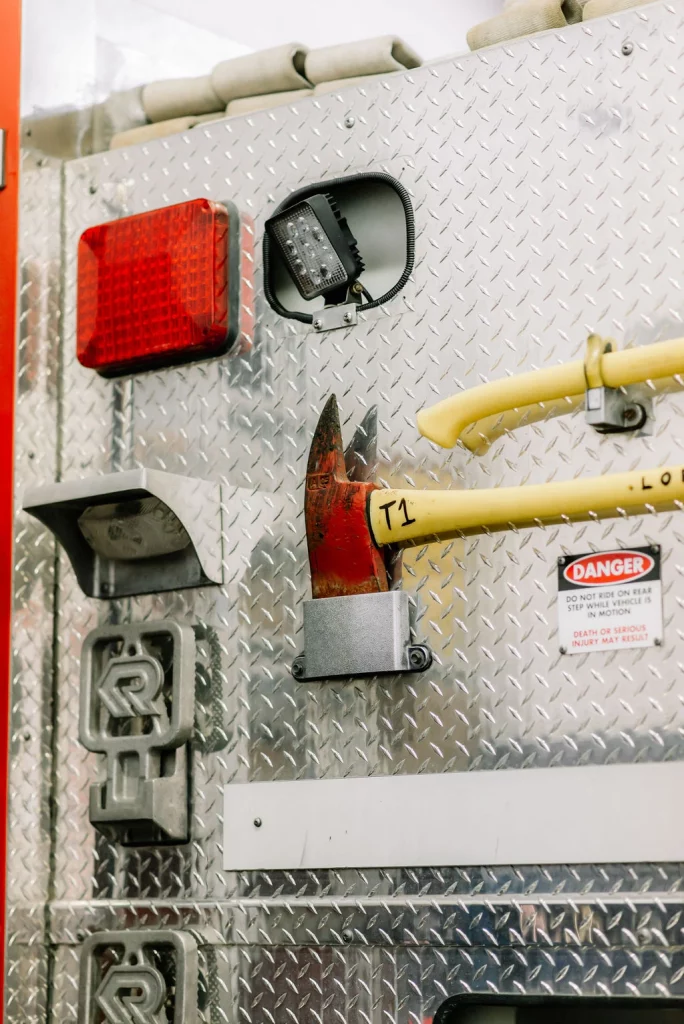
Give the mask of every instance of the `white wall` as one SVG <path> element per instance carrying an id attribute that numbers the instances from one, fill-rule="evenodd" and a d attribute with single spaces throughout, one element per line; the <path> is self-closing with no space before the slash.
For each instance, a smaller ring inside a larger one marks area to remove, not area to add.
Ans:
<path id="1" fill-rule="evenodd" d="M 465 33 L 470 26 L 493 15 L 502 7 L 502 0 L 349 0 L 337 7 L 329 0 L 169 0 L 24 0 L 22 114 L 87 106 L 116 89 L 123 89 L 162 77 L 203 74 L 222 58 L 288 41 L 298 41 L 313 47 L 383 34 L 397 34 L 406 40 L 426 61 L 466 50 Z"/>

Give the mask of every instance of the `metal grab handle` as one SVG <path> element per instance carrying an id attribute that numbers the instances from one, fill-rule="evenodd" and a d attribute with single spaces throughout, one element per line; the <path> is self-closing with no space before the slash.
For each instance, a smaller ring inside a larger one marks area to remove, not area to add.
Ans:
<path id="1" fill-rule="evenodd" d="M 584 394 L 587 388 L 601 386 L 616 388 L 684 374 L 684 338 L 618 351 L 605 351 L 605 347 L 612 344 L 593 335 L 588 340 L 589 355 L 587 359 L 533 371 L 478 386 L 458 394 L 420 411 L 417 417 L 418 429 L 424 437 L 445 448 L 453 447 L 471 424 L 489 417 L 542 403 L 553 403 Z M 474 432 L 464 443 L 474 450 L 481 446 L 481 438 Z M 575 407 L 575 403 L 568 406 L 568 411 Z"/>
<path id="2" fill-rule="evenodd" d="M 528 486 L 460 491 L 377 489 L 369 496 L 369 520 L 376 543 L 380 545 L 413 543 L 496 530 L 635 515 L 681 507 L 684 502 L 684 466 L 680 465 L 644 471 L 633 471 L 607 476 Z"/>

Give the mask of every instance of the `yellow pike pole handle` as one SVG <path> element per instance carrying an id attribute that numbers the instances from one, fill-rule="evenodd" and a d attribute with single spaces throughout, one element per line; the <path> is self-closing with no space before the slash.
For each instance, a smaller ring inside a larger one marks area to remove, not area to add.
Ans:
<path id="1" fill-rule="evenodd" d="M 424 437 L 445 448 L 452 448 L 470 425 L 488 417 L 541 403 L 547 403 L 584 394 L 587 388 L 601 386 L 616 388 L 684 374 L 684 338 L 614 352 L 603 350 L 611 344 L 593 335 L 588 340 L 589 352 L 587 360 L 558 365 L 505 378 L 469 389 L 420 411 L 417 417 L 418 429 Z M 467 446 L 479 447 L 476 435 Z"/>
<path id="2" fill-rule="evenodd" d="M 373 491 L 369 498 L 369 520 L 376 543 L 380 545 L 413 543 L 496 530 L 644 514 L 649 512 L 671 510 L 684 504 L 684 466 L 679 465 L 644 471 L 635 471 L 594 478 L 584 478 L 556 483 L 493 489 L 455 490 L 405 490 L 381 489 Z"/>

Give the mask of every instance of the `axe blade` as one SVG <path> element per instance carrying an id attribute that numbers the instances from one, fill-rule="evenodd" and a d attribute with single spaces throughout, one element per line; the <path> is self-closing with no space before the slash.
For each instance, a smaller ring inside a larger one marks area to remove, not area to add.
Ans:
<path id="1" fill-rule="evenodd" d="M 308 458 L 305 499 L 305 518 L 313 598 L 324 598 L 382 592 L 389 590 L 390 576 L 384 553 L 375 542 L 370 529 L 367 513 L 368 496 L 377 485 L 365 479 L 348 479 L 336 397 L 332 395 L 328 400 L 318 421 Z M 374 445 L 374 411 L 370 409 L 349 450 L 352 476 L 369 473 L 371 468 L 369 456 Z"/>

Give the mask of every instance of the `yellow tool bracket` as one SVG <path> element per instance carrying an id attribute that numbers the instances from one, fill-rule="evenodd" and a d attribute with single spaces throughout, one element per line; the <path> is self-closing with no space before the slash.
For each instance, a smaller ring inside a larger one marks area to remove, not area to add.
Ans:
<path id="1" fill-rule="evenodd" d="M 684 373 L 684 338 L 613 352 L 613 342 L 592 335 L 588 338 L 586 359 L 516 375 L 470 389 L 420 411 L 417 418 L 418 429 L 423 436 L 444 448 L 452 448 L 459 440 L 472 451 L 481 449 L 506 430 L 537 420 L 571 411 L 581 403 L 587 389 L 596 387 L 619 388 L 642 383 L 651 383 L 654 391 L 680 389 L 684 384 L 674 378 Z"/>
<path id="2" fill-rule="evenodd" d="M 601 477 L 518 487 L 462 491 L 378 489 L 371 493 L 369 503 L 370 525 L 377 544 L 409 544 L 470 534 L 506 529 L 619 517 L 671 510 L 684 506 L 684 466 L 680 465 L 645 471 L 634 471 Z"/>

